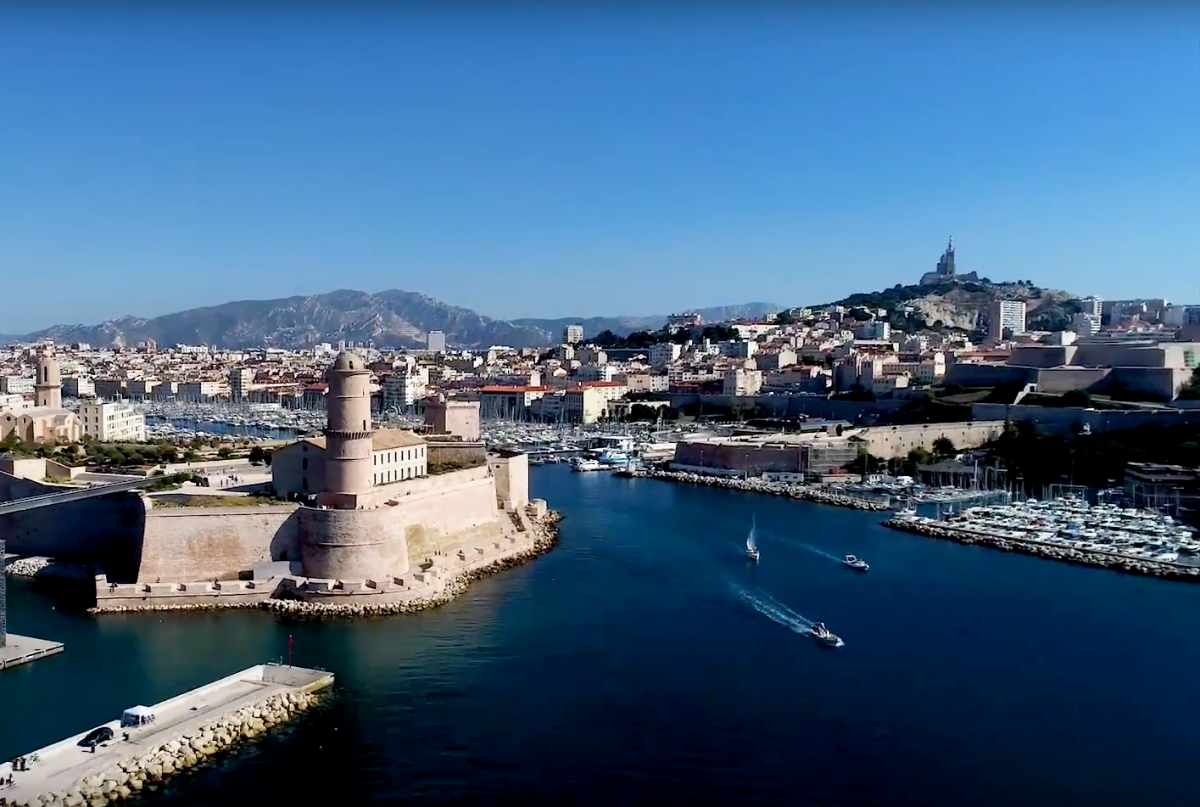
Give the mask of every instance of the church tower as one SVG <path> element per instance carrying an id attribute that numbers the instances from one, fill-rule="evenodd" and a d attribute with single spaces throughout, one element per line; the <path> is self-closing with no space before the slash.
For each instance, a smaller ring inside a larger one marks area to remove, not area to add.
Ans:
<path id="1" fill-rule="evenodd" d="M 61 409 L 61 382 L 59 365 L 56 359 L 50 355 L 44 355 L 37 361 L 37 376 L 35 384 L 35 406 Z"/>
<path id="2" fill-rule="evenodd" d="M 334 507 L 338 507 L 338 494 L 366 494 L 372 489 L 372 450 L 370 400 L 370 374 L 362 358 L 352 353 L 344 351 L 338 354 L 333 365 L 327 374 L 328 385 L 325 466 L 325 491 L 330 494 Z"/>

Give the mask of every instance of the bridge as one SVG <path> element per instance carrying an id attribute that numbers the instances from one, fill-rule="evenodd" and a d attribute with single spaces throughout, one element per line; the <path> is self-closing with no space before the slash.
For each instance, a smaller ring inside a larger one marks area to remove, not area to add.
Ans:
<path id="1" fill-rule="evenodd" d="M 161 477 L 145 477 L 116 483 L 61 491 L 0 503 L 0 516 L 81 500 L 137 489 L 161 481 Z"/>

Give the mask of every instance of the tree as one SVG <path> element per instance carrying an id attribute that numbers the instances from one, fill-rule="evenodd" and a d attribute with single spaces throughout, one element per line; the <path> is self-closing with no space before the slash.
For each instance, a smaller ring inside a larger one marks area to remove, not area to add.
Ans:
<path id="1" fill-rule="evenodd" d="M 234 451 L 228 447 L 224 446 L 219 448 L 217 452 L 218 457 L 222 459 L 227 459 L 231 457 Z"/>
<path id="2" fill-rule="evenodd" d="M 952 440 L 947 437 L 939 437 L 933 442 L 932 447 L 934 457 L 943 458 L 953 457 L 957 452 Z"/>
<path id="3" fill-rule="evenodd" d="M 262 464 L 265 460 L 265 452 L 261 446 L 255 446 L 250 449 L 248 457 L 250 463 L 256 466 Z"/>
<path id="4" fill-rule="evenodd" d="M 270 467 L 272 463 L 273 451 L 264 451 L 264 462 L 267 467 Z"/>
<path id="5" fill-rule="evenodd" d="M 198 453 L 194 450 L 189 448 L 184 452 L 183 456 L 183 460 L 189 464 L 196 461 L 199 457 Z"/>
<path id="6" fill-rule="evenodd" d="M 1090 394 L 1082 390 L 1070 390 L 1062 395 L 1062 405 L 1069 407 L 1077 407 L 1086 408 L 1091 406 L 1092 402 Z"/>

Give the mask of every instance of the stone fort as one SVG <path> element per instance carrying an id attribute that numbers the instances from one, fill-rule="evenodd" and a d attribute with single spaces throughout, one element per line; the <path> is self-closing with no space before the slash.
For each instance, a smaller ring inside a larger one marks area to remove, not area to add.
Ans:
<path id="1" fill-rule="evenodd" d="M 445 435 L 421 436 L 409 431 L 373 429 L 370 416 L 369 373 L 361 357 L 343 351 L 328 372 L 327 423 L 323 438 L 302 439 L 275 452 L 271 471 L 277 492 L 293 492 L 301 501 L 253 506 L 167 506 L 140 492 L 123 492 L 0 516 L 0 536 L 6 537 L 9 552 L 93 565 L 97 571 L 97 598 L 99 606 L 174 605 L 215 598 L 254 599 L 278 596 L 284 587 L 292 598 L 320 601 L 352 594 L 403 595 L 429 586 L 439 576 L 526 551 L 541 533 L 538 522 L 545 513 L 545 502 L 529 502 L 527 456 L 508 452 L 487 452 L 481 443 Z M 64 490 L 18 472 L 17 461 L 0 470 L 0 502 Z"/>

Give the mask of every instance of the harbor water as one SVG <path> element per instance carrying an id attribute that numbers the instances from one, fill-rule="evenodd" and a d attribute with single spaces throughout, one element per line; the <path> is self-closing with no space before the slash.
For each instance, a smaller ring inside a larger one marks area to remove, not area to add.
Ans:
<path id="1" fill-rule="evenodd" d="M 257 804 L 266 796 L 294 794 L 318 803 L 391 804 L 413 796 L 427 803 L 638 803 L 838 805 L 1176 805 L 1191 801 L 1190 762 L 1199 741 L 1200 637 L 1191 622 L 1200 612 L 1200 588 L 894 532 L 879 525 L 880 515 L 783 498 L 604 474 L 574 474 L 561 464 L 531 470 L 532 492 L 564 513 L 560 546 L 543 558 L 480 582 L 448 606 L 421 613 L 360 621 L 294 621 L 261 612 L 134 614 L 91 618 L 57 610 L 25 581 L 9 581 L 11 630 L 66 643 L 66 653 L 2 673 L 0 758 L 9 758 L 111 719 L 126 707 L 158 700 L 285 653 L 291 635 L 296 664 L 328 668 L 338 676 L 332 704 L 217 768 L 190 772 L 147 803 L 176 805 Z M 839 650 L 822 646 L 800 630 L 820 620 L 846 641 Z M 762 561 L 748 562 L 743 545 L 753 516 Z M 847 552 L 868 560 L 870 572 L 856 573 L 837 562 Z"/>

